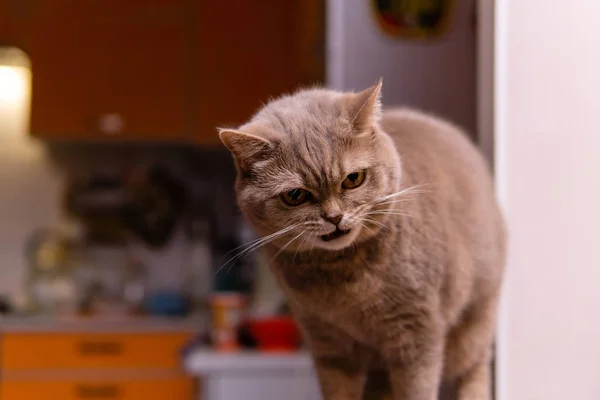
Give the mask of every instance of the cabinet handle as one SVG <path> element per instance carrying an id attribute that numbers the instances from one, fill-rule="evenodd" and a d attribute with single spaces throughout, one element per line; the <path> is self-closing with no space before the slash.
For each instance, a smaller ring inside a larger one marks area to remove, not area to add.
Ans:
<path id="1" fill-rule="evenodd" d="M 119 114 L 115 113 L 108 113 L 100 116 L 98 120 L 98 129 L 103 133 L 107 135 L 116 135 L 120 134 L 123 130 L 125 125 L 123 117 Z"/>
<path id="2" fill-rule="evenodd" d="M 89 399 L 115 399 L 121 397 L 121 390 L 117 384 L 79 384 L 76 388 L 76 395 L 78 398 Z"/>
<path id="3" fill-rule="evenodd" d="M 118 355 L 123 353 L 123 347 L 120 342 L 108 341 L 81 341 L 77 347 L 79 352 L 84 355 L 96 355 L 113 356 Z"/>

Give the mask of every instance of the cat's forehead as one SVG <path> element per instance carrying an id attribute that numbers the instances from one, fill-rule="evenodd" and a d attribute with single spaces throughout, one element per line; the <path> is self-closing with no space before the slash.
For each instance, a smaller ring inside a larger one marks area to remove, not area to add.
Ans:
<path id="1" fill-rule="evenodd" d="M 305 135 L 331 135 L 349 133 L 352 127 L 347 108 L 342 100 L 342 95 L 334 92 L 315 89 L 289 96 L 285 96 L 271 102 L 258 112 L 250 123 L 260 123 L 290 138 L 294 138 Z"/>
<path id="2" fill-rule="evenodd" d="M 324 143 L 320 146 L 311 146 L 312 141 L 302 143 L 298 142 L 294 145 L 289 144 L 279 147 L 275 156 L 267 160 L 259 162 L 255 165 L 257 177 L 261 182 L 260 187 L 274 195 L 290 189 L 299 187 L 319 191 L 327 191 L 334 187 L 338 187 L 341 182 L 348 174 L 358 170 L 366 169 L 374 165 L 374 159 L 366 152 L 350 148 L 342 149 L 331 144 Z"/>

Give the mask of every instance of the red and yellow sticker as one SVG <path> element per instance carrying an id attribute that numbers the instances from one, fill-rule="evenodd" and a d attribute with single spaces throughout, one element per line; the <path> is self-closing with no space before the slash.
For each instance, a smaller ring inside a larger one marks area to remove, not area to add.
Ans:
<path id="1" fill-rule="evenodd" d="M 438 37 L 445 33 L 450 25 L 452 14 L 455 8 L 455 0 L 371 0 L 373 10 L 378 26 L 388 35 L 398 38 L 421 39 L 426 39 Z"/>

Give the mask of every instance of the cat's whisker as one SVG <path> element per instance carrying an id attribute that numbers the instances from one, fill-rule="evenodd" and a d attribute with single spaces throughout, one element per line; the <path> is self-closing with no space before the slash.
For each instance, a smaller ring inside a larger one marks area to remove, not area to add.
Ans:
<path id="1" fill-rule="evenodd" d="M 264 237 L 256 241 L 241 252 L 244 252 L 250 250 L 255 246 L 256 246 L 263 242 L 268 241 L 271 239 L 275 239 L 281 235 L 286 233 L 294 229 L 300 225 L 296 224 L 289 227 L 285 228 L 270 235 Z"/>
<path id="2" fill-rule="evenodd" d="M 236 261 L 250 253 L 254 251 L 259 249 L 265 245 L 273 241 L 282 236 L 288 232 L 284 232 L 277 236 L 260 242 L 240 252 L 223 264 L 219 268 L 215 273 L 216 276 L 222 269 L 228 265 L 230 265 L 230 269 L 234 265 Z"/>
<path id="3" fill-rule="evenodd" d="M 238 250 L 243 248 L 250 247 L 255 244 L 257 244 L 262 241 L 267 240 L 271 237 L 275 236 L 283 232 L 287 232 L 303 224 L 304 223 L 298 223 L 293 225 L 292 225 L 282 229 L 269 235 L 255 239 L 251 241 L 241 245 L 229 251 L 229 252 L 225 254 L 228 255 Z"/>
<path id="4" fill-rule="evenodd" d="M 402 196 L 406 196 L 410 194 L 426 193 L 428 191 L 420 190 L 419 189 L 425 186 L 429 186 L 431 184 L 418 184 L 393 193 L 387 195 L 374 200 L 370 204 L 378 203 L 394 198 Z"/>
<path id="5" fill-rule="evenodd" d="M 230 260 L 219 268 L 215 274 L 218 274 L 221 269 L 229 263 L 231 263 L 227 271 L 227 275 L 228 274 L 236 261 L 248 254 L 254 251 L 259 249 L 264 246 L 279 238 L 295 228 L 304 224 L 302 223 L 298 223 L 286 228 L 281 230 L 265 237 L 264 237 L 260 243 L 256 243 L 252 246 L 244 250 L 234 257 L 235 259 Z"/>
<path id="6" fill-rule="evenodd" d="M 364 220 L 367 222 L 369 222 L 378 226 L 382 228 L 382 229 L 386 229 L 389 230 L 389 228 L 382 223 L 378 221 L 373 218 L 367 217 L 369 216 L 364 216 L 363 219 Z"/>
<path id="7" fill-rule="evenodd" d="M 315 232 L 309 232 L 308 238 L 307 236 L 301 244 L 300 247 L 304 245 L 305 243 L 311 239 Z"/>
<path id="8" fill-rule="evenodd" d="M 250 246 L 269 239 L 284 233 L 286 233 L 300 226 L 305 226 L 313 224 L 316 226 L 320 227 L 320 224 L 309 221 L 297 223 L 282 229 L 269 235 L 257 239 L 238 247 L 232 251 L 239 249 L 246 246 Z M 226 253 L 228 254 L 232 252 Z"/>
<path id="9" fill-rule="evenodd" d="M 311 257 L 313 249 L 314 249 L 315 245 L 315 241 L 313 241 L 311 247 L 310 251 L 309 252 L 309 258 Z"/>
<path id="10" fill-rule="evenodd" d="M 254 251 L 258 250 L 268 244 L 277 239 L 285 234 L 284 232 L 276 237 L 270 239 L 257 244 L 251 248 L 246 249 L 230 259 L 220 267 L 215 273 L 215 275 L 219 273 L 225 266 L 230 265 L 228 271 L 232 268 L 236 261 Z"/>
<path id="11" fill-rule="evenodd" d="M 398 216 L 413 217 L 409 214 L 393 211 L 381 210 L 383 211 L 375 211 L 364 214 L 368 216 L 371 215 L 391 215 Z"/>
<path id="12" fill-rule="evenodd" d="M 244 248 L 252 246 L 252 245 L 262 241 L 265 240 L 266 237 L 259 237 L 259 238 L 252 240 L 237 247 L 231 250 L 225 254 L 226 256 L 237 251 L 237 250 L 244 249 Z"/>
<path id="13" fill-rule="evenodd" d="M 248 247 L 242 250 L 219 267 L 215 274 L 216 275 L 226 266 L 236 261 L 240 258 L 246 255 L 251 252 L 256 250 L 273 241 L 286 234 L 301 225 L 301 223 L 298 223 L 282 229 L 281 230 L 257 240 L 252 241 L 250 244 L 242 245 Z"/>
<path id="14" fill-rule="evenodd" d="M 296 256 L 302 246 L 311 238 L 314 233 L 315 232 L 309 232 L 309 235 L 304 238 L 304 239 L 297 248 L 292 261 L 292 264 L 294 264 Z"/>
<path id="15" fill-rule="evenodd" d="M 399 203 L 403 203 L 412 201 L 412 199 L 400 198 L 396 198 L 398 199 L 393 199 L 378 203 L 374 204 L 373 206 L 375 207 L 383 205 L 395 204 Z"/>
<path id="16" fill-rule="evenodd" d="M 394 196 L 387 197 L 372 201 L 369 205 L 376 205 L 392 200 L 402 200 L 406 202 L 410 201 L 414 201 L 414 197 L 412 197 L 412 195 L 425 193 L 427 192 L 421 191 L 410 191 L 412 192 L 400 193 L 399 193 Z"/>
<path id="17" fill-rule="evenodd" d="M 374 234 L 374 231 L 370 228 L 364 223 L 359 221 L 358 223 L 359 225 L 360 226 L 365 229 L 369 230 L 370 233 Z"/>
<path id="18" fill-rule="evenodd" d="M 291 243 L 301 236 L 307 231 L 305 230 L 299 234 L 286 243 L 274 256 L 270 259 L 268 264 L 269 264 L 281 254 Z"/>

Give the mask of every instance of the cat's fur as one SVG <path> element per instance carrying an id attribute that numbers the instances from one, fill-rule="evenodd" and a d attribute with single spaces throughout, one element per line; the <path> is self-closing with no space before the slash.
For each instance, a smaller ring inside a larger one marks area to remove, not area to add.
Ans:
<path id="1" fill-rule="evenodd" d="M 442 383 L 456 384 L 458 400 L 488 400 L 491 396 L 490 368 L 496 313 L 505 257 L 505 236 L 503 222 L 495 200 L 491 177 L 482 156 L 457 128 L 439 119 L 414 111 L 400 109 L 381 112 L 380 99 L 381 83 L 360 93 L 343 93 L 319 89 L 305 90 L 270 102 L 239 130 L 221 130 L 220 136 L 233 155 L 238 171 L 236 190 L 239 206 L 250 224 L 267 240 L 261 242 L 273 257 L 271 267 L 286 293 L 291 309 L 301 326 L 313 355 L 325 399 L 362 399 L 366 380 L 378 370 L 387 371 L 394 400 L 434 400 Z M 279 194 L 295 188 L 305 188 L 313 194 L 305 204 L 292 207 L 282 201 Z M 366 179 L 358 188 L 345 190 L 340 186 L 346 175 L 358 170 L 366 170 Z M 324 217 L 343 214 L 339 227 L 351 232 L 335 240 L 325 242 L 319 237 L 335 230 L 335 225 Z"/>

